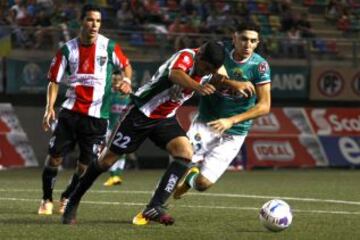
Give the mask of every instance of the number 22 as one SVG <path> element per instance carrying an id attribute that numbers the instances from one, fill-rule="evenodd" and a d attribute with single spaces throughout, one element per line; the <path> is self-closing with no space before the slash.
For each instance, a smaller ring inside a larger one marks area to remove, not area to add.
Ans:
<path id="1" fill-rule="evenodd" d="M 124 149 L 128 147 L 127 145 L 131 140 L 132 139 L 128 136 L 124 136 L 121 132 L 117 132 L 114 138 L 113 143 L 115 145 L 119 147 Z"/>

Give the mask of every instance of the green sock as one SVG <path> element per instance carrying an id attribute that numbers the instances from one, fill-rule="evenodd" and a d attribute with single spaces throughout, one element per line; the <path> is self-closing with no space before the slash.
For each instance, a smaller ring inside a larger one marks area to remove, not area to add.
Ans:
<path id="1" fill-rule="evenodd" d="M 192 188 L 195 188 L 196 190 L 196 181 L 197 177 L 199 174 L 200 173 L 192 172 L 188 175 L 187 174 L 185 181 L 188 185 L 189 186 Z"/>
<path id="2" fill-rule="evenodd" d="M 115 169 L 117 170 L 111 171 L 110 172 L 110 176 L 112 177 L 116 176 L 120 177 L 122 173 L 122 170 L 119 168 Z"/>

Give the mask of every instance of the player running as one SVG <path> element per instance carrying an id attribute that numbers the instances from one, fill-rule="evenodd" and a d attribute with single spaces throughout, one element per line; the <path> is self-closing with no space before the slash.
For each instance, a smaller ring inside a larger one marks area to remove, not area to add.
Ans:
<path id="1" fill-rule="evenodd" d="M 80 154 L 76 170 L 66 190 L 62 193 L 59 212 L 63 212 L 69 195 L 77 184 L 80 176 L 84 173 L 88 164 L 98 158 L 98 154 L 105 139 L 109 114 L 113 70 L 122 69 L 125 77 L 114 86 L 120 91 L 126 94 L 130 93 L 132 69 L 127 58 L 123 53 L 119 45 L 99 33 L 101 22 L 101 9 L 93 5 L 86 5 L 82 8 L 81 17 L 81 28 L 79 36 L 69 41 L 58 51 L 51 64 L 48 76 L 49 82 L 47 96 L 47 103 L 43 120 L 43 130 L 48 131 L 52 122 L 57 118 L 54 107 L 58 93 L 59 83 L 65 83 L 69 86 L 65 100 L 58 115 L 58 122 L 49 143 L 49 159 L 45 164 L 42 175 L 42 182 L 43 196 L 38 211 L 39 215 L 51 215 L 53 211 L 53 190 L 59 167 L 63 160 L 63 156 L 73 149 L 76 143 L 80 146 Z"/>

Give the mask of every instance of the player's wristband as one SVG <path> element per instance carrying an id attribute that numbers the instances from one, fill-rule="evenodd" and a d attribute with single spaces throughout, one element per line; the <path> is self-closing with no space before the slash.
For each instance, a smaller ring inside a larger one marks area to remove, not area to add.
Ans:
<path id="1" fill-rule="evenodd" d="M 125 77 L 121 80 L 131 85 L 131 81 L 130 78 L 126 77 Z"/>

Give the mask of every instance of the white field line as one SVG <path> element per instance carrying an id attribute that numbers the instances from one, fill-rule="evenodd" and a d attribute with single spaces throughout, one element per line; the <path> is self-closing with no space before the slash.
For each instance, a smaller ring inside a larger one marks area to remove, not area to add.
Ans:
<path id="1" fill-rule="evenodd" d="M 278 199 L 296 201 L 305 202 L 328 203 L 336 204 L 353 205 L 360 205 L 360 202 L 356 201 L 339 200 L 331 199 L 307 198 L 295 197 L 275 196 L 271 196 L 242 194 L 215 193 L 200 193 L 197 192 L 193 193 L 187 193 L 187 195 L 200 196 L 208 197 L 231 198 L 240 198 L 263 199 Z M 132 191 L 122 190 L 118 191 L 112 190 L 90 190 L 89 193 L 105 193 L 110 194 L 114 193 L 119 194 L 145 194 L 147 195 L 152 194 L 152 191 Z M 0 192 L 40 192 L 42 189 L 1 189 L 0 187 Z M 59 190 L 55 190 L 55 192 L 62 192 Z"/>
<path id="2" fill-rule="evenodd" d="M 255 211 L 259 211 L 259 208 L 251 207 L 240 207 L 222 206 L 218 206 L 196 205 L 190 205 L 176 204 L 176 207 L 187 208 L 195 208 L 212 209 L 212 210 L 216 209 L 224 210 Z M 80 203 L 85 204 L 97 205 L 128 206 L 145 206 L 146 204 L 147 203 L 133 202 L 121 202 L 89 201 L 83 201 Z M 321 214 L 327 214 L 350 215 L 360 215 L 360 212 L 340 211 L 336 211 L 314 210 L 308 210 L 292 209 L 292 211 L 298 213 Z M 27 202 L 39 202 L 39 199 L 14 198 L 6 198 L 0 197 L 0 201 L 15 201 L 20 202 L 18 201 Z"/>

